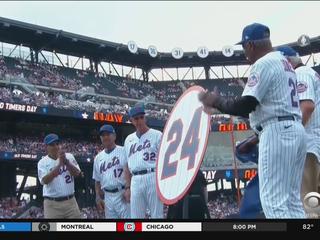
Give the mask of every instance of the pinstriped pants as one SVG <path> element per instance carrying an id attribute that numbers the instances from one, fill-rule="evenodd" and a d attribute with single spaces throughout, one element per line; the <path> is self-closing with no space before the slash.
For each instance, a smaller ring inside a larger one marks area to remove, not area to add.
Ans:
<path id="1" fill-rule="evenodd" d="M 305 213 L 300 196 L 301 185 L 305 159 L 306 155 L 306 135 L 303 126 L 299 121 L 289 121 L 274 122 L 265 126 L 259 136 L 259 157 L 258 172 L 260 180 L 259 184 L 261 204 L 266 218 L 272 218 L 276 219 L 283 218 L 306 218 Z"/>
<path id="2" fill-rule="evenodd" d="M 124 190 L 120 190 L 122 191 L 114 193 L 105 192 L 104 197 L 105 195 L 105 218 L 108 219 L 125 219 L 130 218 L 130 204 L 126 202 L 125 201 L 123 195 L 124 194 Z"/>
<path id="3" fill-rule="evenodd" d="M 146 217 L 146 210 L 149 209 L 150 213 L 152 219 L 156 218 L 161 219 L 164 213 L 163 204 L 160 200 L 157 194 L 156 189 L 156 173 L 152 172 L 144 175 L 140 175 L 132 176 L 131 183 L 131 196 L 130 200 L 131 204 L 130 209 L 131 207 L 131 218 L 136 219 L 142 219 Z"/>

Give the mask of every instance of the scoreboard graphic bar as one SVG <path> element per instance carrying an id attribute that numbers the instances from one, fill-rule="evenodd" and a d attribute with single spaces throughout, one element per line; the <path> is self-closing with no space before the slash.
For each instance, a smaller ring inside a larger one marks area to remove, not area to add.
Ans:
<path id="1" fill-rule="evenodd" d="M 31 232 L 31 223 L 29 222 L 0 222 L 0 232 Z"/>
<path id="2" fill-rule="evenodd" d="M 155 222 L 151 221 L 147 222 L 138 221 L 118 222 L 50 222 L 0 222 L 0 232 L 46 232 L 44 231 L 53 232 L 129 232 L 127 231 L 136 232 L 218 232 L 244 231 L 247 232 L 286 232 L 290 231 L 307 232 L 319 232 L 320 228 L 320 222 L 307 219 L 303 220 L 294 220 L 286 222 L 280 222 L 272 221 L 268 222 L 260 221 L 255 222 L 253 221 L 239 221 L 199 222 Z"/>

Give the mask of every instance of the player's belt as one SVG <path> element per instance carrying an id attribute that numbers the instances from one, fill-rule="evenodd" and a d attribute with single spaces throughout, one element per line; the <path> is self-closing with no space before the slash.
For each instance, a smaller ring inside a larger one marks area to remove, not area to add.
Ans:
<path id="1" fill-rule="evenodd" d="M 55 197 L 57 198 L 52 197 L 44 196 L 44 200 L 45 199 L 56 201 L 63 201 L 68 200 L 74 197 L 74 194 L 71 195 L 70 195 L 63 197 Z"/>
<path id="2" fill-rule="evenodd" d="M 133 170 L 132 175 L 143 175 L 148 173 L 155 172 L 155 168 L 150 168 L 152 169 L 148 169 L 139 171 L 134 171 Z"/>
<path id="3" fill-rule="evenodd" d="M 105 192 L 114 193 L 118 192 L 123 189 L 125 189 L 125 186 L 121 186 L 121 187 L 113 189 L 108 189 L 104 188 L 104 190 Z"/>
<path id="4" fill-rule="evenodd" d="M 295 117 L 292 115 L 288 116 L 285 116 L 277 117 L 278 121 L 285 121 L 290 120 L 295 121 Z M 263 127 L 260 125 L 255 128 L 260 132 L 263 130 Z"/>

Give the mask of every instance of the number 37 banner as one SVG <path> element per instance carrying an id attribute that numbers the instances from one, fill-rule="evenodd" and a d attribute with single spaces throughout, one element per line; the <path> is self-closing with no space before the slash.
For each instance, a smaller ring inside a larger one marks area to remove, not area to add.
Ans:
<path id="1" fill-rule="evenodd" d="M 156 173 L 157 179 L 157 193 L 163 203 L 170 205 L 174 204 L 179 200 L 184 197 L 196 176 L 202 162 L 206 150 L 210 128 L 210 116 L 203 111 L 202 103 L 198 99 L 198 94 L 205 89 L 195 86 L 188 89 L 179 99 L 175 105 L 166 124 L 164 129 L 158 156 Z"/>

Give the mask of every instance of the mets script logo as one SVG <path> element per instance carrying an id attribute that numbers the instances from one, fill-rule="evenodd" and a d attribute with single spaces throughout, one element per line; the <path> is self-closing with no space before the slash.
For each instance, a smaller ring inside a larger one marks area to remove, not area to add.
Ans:
<path id="1" fill-rule="evenodd" d="M 100 172 L 102 175 L 102 173 L 107 171 L 109 169 L 120 164 L 120 161 L 118 157 L 113 157 L 111 162 L 108 162 L 106 165 L 106 162 L 103 162 L 100 166 Z"/>
<path id="2" fill-rule="evenodd" d="M 145 142 L 141 145 L 137 145 L 137 143 L 136 143 L 132 145 L 131 144 L 129 155 L 129 157 L 137 152 L 139 152 L 146 149 L 151 147 L 151 143 L 150 140 L 145 140 Z"/>
<path id="3" fill-rule="evenodd" d="M 135 223 L 125 223 L 124 226 L 124 231 L 134 231 L 135 229 Z"/>

